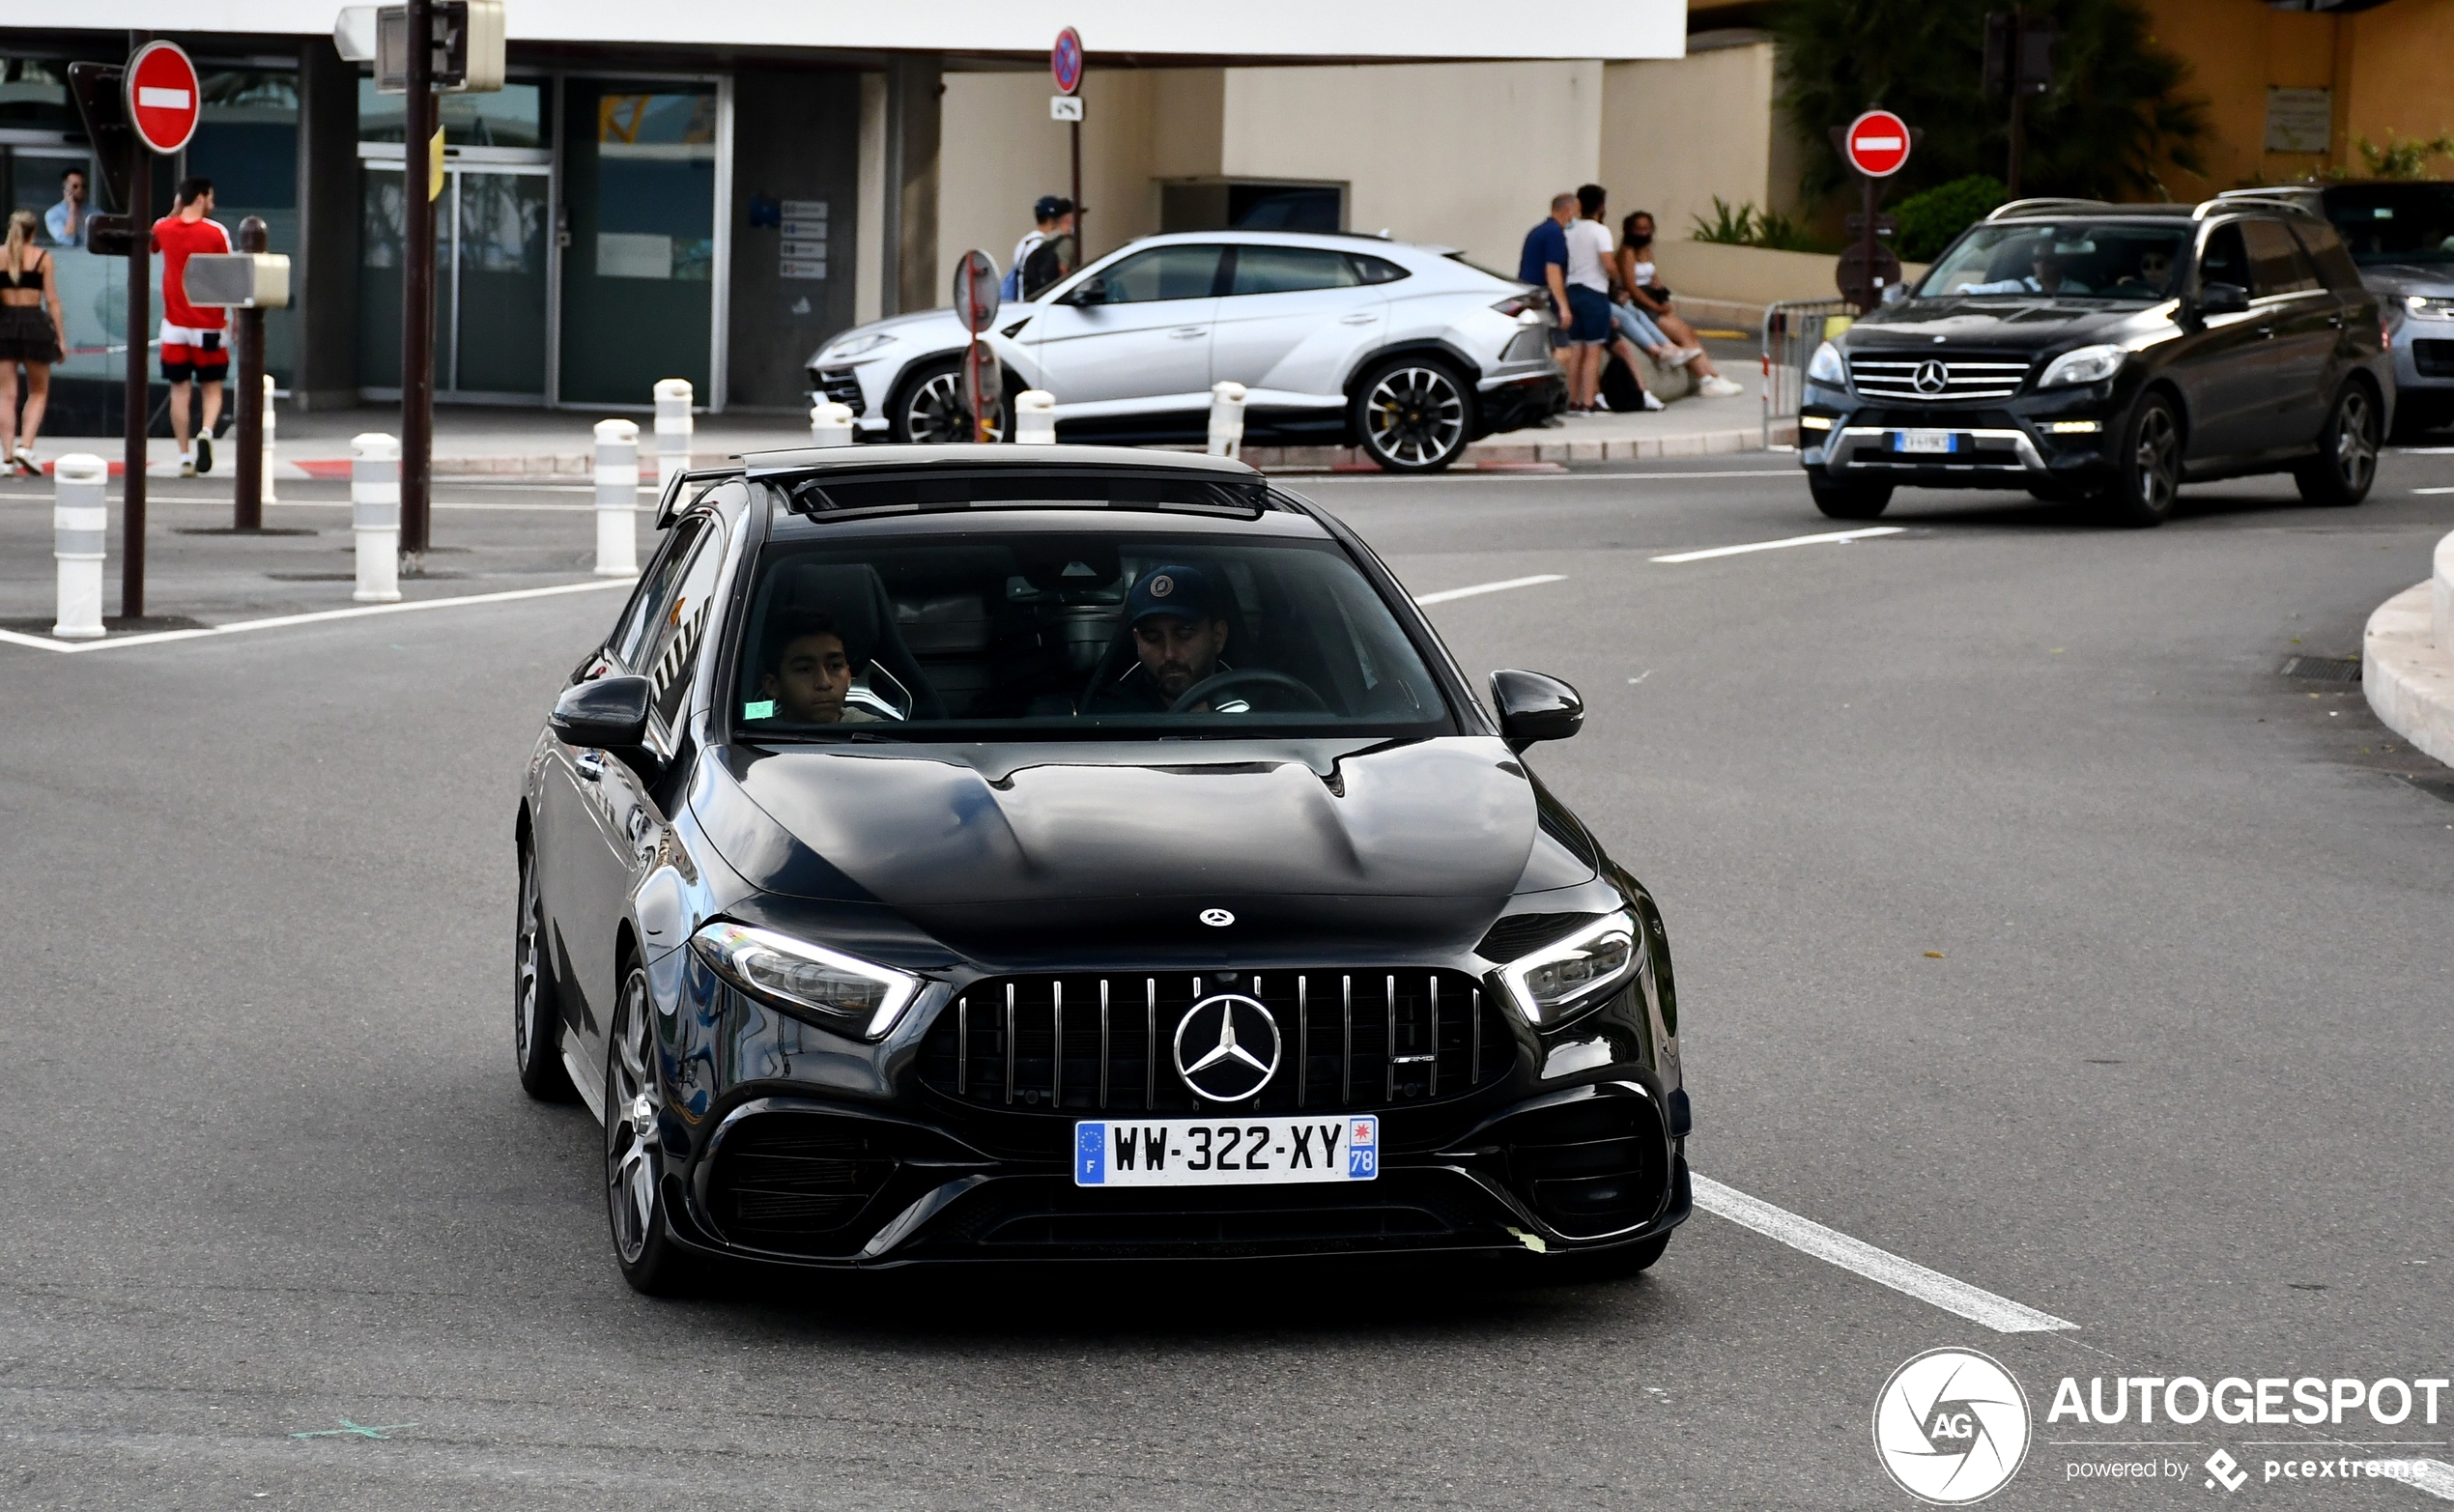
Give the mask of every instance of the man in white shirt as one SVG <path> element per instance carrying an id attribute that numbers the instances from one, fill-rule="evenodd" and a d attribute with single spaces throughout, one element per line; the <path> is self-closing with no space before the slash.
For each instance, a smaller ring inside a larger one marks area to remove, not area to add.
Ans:
<path id="1" fill-rule="evenodd" d="M 1011 300 L 1028 297 L 1024 284 L 1024 271 L 1032 254 L 1052 238 L 1070 233 L 1074 206 L 1069 198 L 1051 194 L 1042 196 L 1034 206 L 1035 229 L 1019 239 L 1001 289 L 1001 299 Z"/>
<path id="2" fill-rule="evenodd" d="M 1580 217 L 1565 228 L 1568 256 L 1565 277 L 1570 312 L 1569 376 L 1572 413 L 1599 413 L 1597 397 L 1607 352 L 1614 346 L 1632 377 L 1641 373 L 1635 349 L 1614 328 L 1610 298 L 1612 238 L 1601 219 L 1608 199 L 1601 185 L 1588 184 L 1577 189 Z M 1646 410 L 1661 409 L 1661 403 L 1648 392 L 1644 396 Z"/>

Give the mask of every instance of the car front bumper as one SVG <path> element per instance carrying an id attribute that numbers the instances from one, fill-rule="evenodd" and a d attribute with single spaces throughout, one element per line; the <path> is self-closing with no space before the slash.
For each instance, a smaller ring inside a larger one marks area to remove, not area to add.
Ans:
<path id="1" fill-rule="evenodd" d="M 2118 473 L 2115 453 L 2130 395 L 2108 382 L 2020 394 L 2007 401 L 1921 405 L 1893 400 L 1864 400 L 1840 389 L 1810 384 L 1802 405 L 1799 439 L 1801 463 L 1833 478 L 1944 488 L 2087 489 L 2109 481 Z M 1912 431 L 1948 436 L 1952 449 L 1943 453 L 1908 450 Z"/>

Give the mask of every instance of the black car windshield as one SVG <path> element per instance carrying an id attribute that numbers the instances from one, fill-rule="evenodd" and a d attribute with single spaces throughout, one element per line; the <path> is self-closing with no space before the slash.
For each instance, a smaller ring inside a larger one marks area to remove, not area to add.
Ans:
<path id="1" fill-rule="evenodd" d="M 2093 221 L 2046 223 L 2023 221 L 1978 226 L 1947 252 L 1917 288 L 1919 298 L 1983 296 L 2084 298 L 2142 303 L 2155 302 L 2174 295 L 2174 271 L 2188 243 L 2188 226 Z"/>
<path id="2" fill-rule="evenodd" d="M 824 740 L 1136 739 L 1306 734 L 1416 736 L 1452 732 L 1454 719 L 1421 653 L 1356 565 L 1334 541 L 1234 538 L 1205 533 L 1072 533 L 1040 528 L 888 540 L 774 542 L 758 560 L 739 647 L 734 727 L 748 738 Z"/>
<path id="3" fill-rule="evenodd" d="M 2431 184 L 2351 185 L 2327 190 L 2324 196 L 2325 210 L 2358 265 L 2396 263 L 2454 265 L 2454 185 Z"/>

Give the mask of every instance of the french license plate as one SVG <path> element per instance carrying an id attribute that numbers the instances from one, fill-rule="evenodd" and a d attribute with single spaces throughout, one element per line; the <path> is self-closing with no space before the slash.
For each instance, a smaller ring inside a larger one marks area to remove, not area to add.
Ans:
<path id="1" fill-rule="evenodd" d="M 1080 1121 L 1076 1123 L 1074 1179 L 1079 1187 L 1244 1185 L 1371 1181 L 1378 1174 L 1378 1124 L 1375 1116 L 1296 1116 L 1207 1121 L 1149 1120 Z"/>
<path id="2" fill-rule="evenodd" d="M 1912 429 L 1894 432 L 1894 448 L 1898 452 L 1914 454 L 1948 454 L 1956 451 L 1956 437 L 1953 431 L 1938 429 Z"/>

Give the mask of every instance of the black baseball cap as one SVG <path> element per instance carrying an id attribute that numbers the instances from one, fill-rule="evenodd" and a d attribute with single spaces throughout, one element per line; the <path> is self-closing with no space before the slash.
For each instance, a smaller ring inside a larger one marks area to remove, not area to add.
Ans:
<path id="1" fill-rule="evenodd" d="M 1127 621 L 1136 624 L 1153 615 L 1169 615 L 1199 623 L 1222 617 L 1218 599 L 1209 577 L 1200 568 L 1183 564 L 1158 565 L 1137 578 L 1127 594 Z"/>
<path id="2" fill-rule="evenodd" d="M 1074 208 L 1070 198 L 1051 194 L 1042 196 L 1036 203 L 1034 209 L 1035 219 L 1042 221 L 1050 220 L 1071 212 Z"/>

